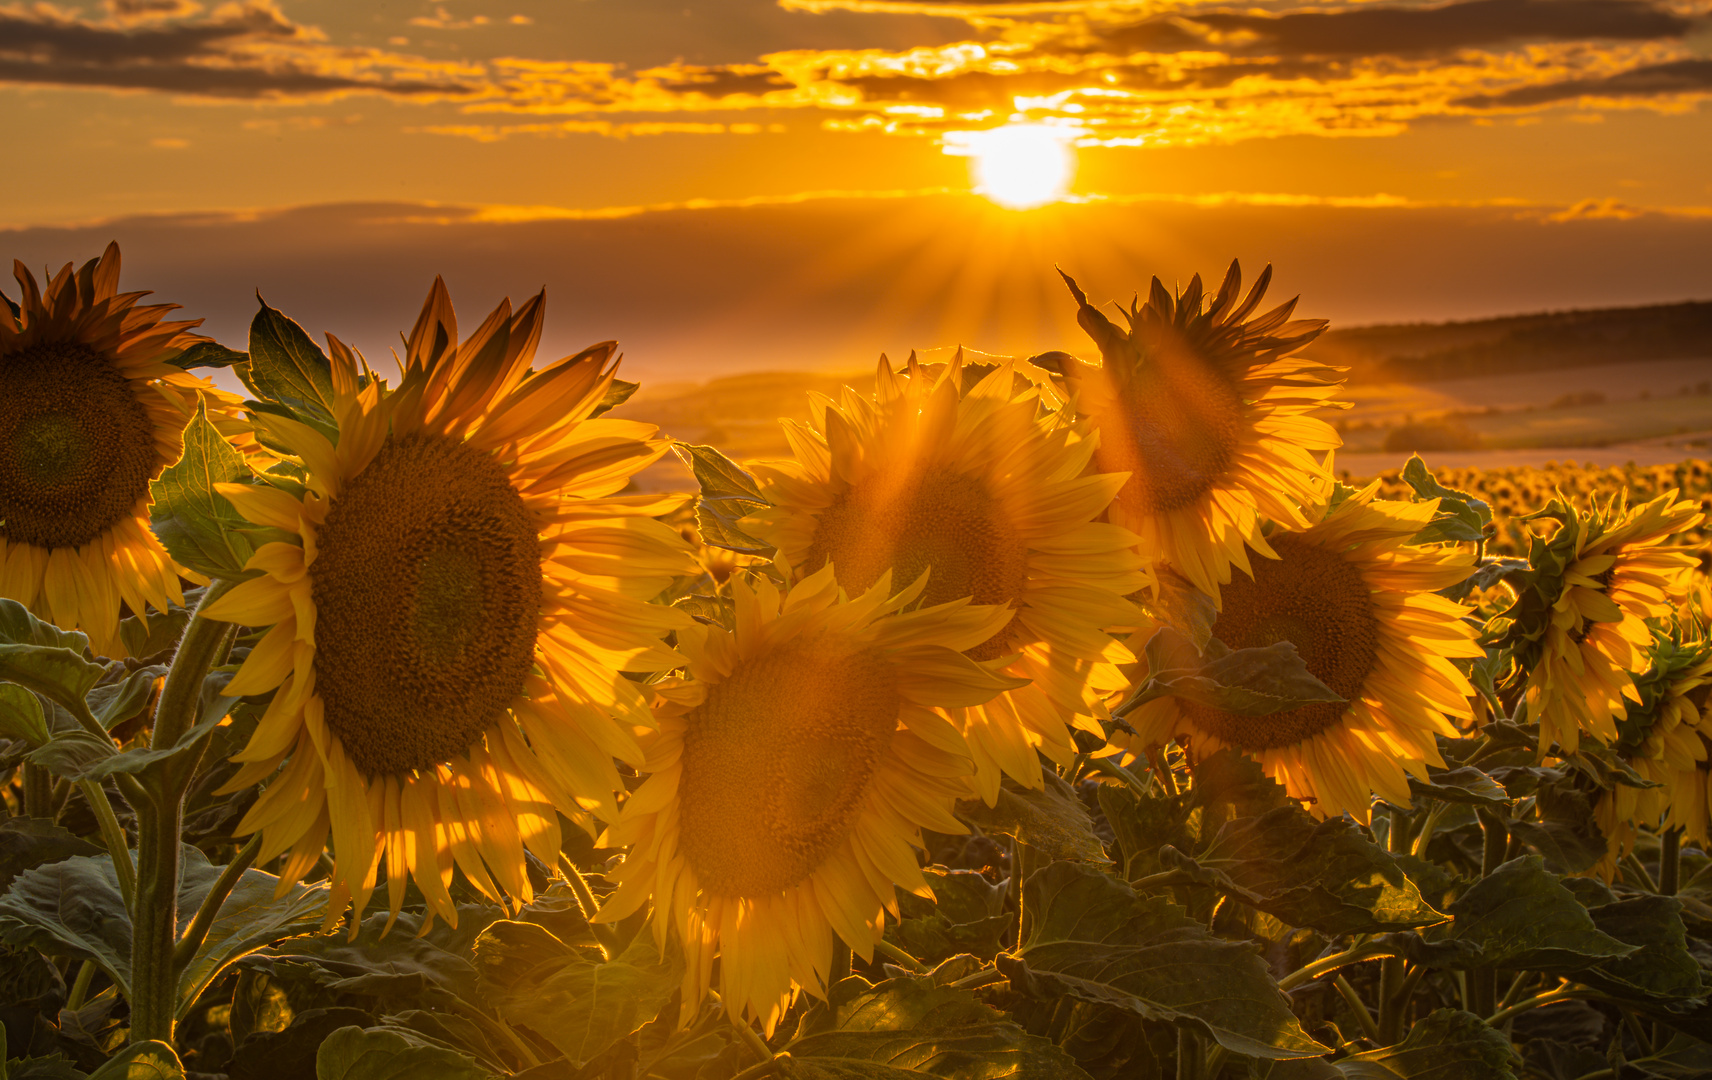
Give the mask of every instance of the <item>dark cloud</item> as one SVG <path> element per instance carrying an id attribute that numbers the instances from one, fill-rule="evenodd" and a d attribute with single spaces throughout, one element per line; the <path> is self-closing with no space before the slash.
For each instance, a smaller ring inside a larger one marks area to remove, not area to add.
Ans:
<path id="1" fill-rule="evenodd" d="M 791 87 L 792 83 L 772 69 L 759 65 L 702 66 L 678 65 L 670 69 L 660 69 L 668 75 L 660 83 L 663 89 L 675 93 L 698 93 L 713 97 L 741 94 L 759 95 Z"/>
<path id="2" fill-rule="evenodd" d="M 228 5 L 206 19 L 130 25 L 126 22 L 100 22 L 39 10 L 0 10 L 0 82 L 159 91 L 227 98 L 299 97 L 364 91 L 399 96 L 466 96 L 478 91 L 468 83 L 438 76 L 431 66 L 405 57 L 382 57 L 365 50 L 339 49 L 323 44 L 271 4 L 255 0 L 240 7 Z M 118 19 L 182 11 L 175 4 L 130 0 L 109 6 Z"/>
<path id="3" fill-rule="evenodd" d="M 1655 97 L 1684 94 L 1712 92 L 1712 60 L 1694 59 L 1640 67 L 1603 78 L 1577 79 L 1521 88 L 1494 95 L 1479 95 L 1460 99 L 1454 104 L 1474 108 L 1535 107 L 1584 97 L 1603 98 Z"/>
<path id="4" fill-rule="evenodd" d="M 1641 40 L 1682 37 L 1695 25 L 1691 19 L 1637 0 L 1474 0 L 1428 8 L 1357 8 L 1346 11 L 1294 13 L 1280 16 L 1213 12 L 1142 23 L 1101 32 L 1095 41 L 1077 45 L 1079 51 L 1181 51 L 1213 47 L 1237 52 L 1282 55 L 1414 55 L 1526 41 Z"/>

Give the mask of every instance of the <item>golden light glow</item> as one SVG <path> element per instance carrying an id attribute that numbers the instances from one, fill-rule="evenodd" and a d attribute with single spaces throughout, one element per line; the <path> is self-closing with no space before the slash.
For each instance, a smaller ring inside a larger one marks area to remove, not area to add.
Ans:
<path id="1" fill-rule="evenodd" d="M 992 129 L 946 134 L 946 153 L 969 156 L 975 190 L 999 205 L 1012 209 L 1027 209 L 1056 201 L 1064 197 L 1075 170 L 1075 155 L 1069 141 L 1072 133 L 1061 127 L 1038 124 L 1014 124 Z"/>

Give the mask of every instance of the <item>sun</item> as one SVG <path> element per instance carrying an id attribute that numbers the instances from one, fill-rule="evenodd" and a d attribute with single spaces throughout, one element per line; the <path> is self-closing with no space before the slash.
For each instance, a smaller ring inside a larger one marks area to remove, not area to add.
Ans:
<path id="1" fill-rule="evenodd" d="M 991 129 L 946 134 L 946 153 L 969 157 L 975 190 L 997 204 L 1010 209 L 1028 209 L 1059 200 L 1064 196 L 1075 169 L 1075 157 L 1070 142 L 1070 133 L 1063 128 L 1039 124 L 1013 124 Z"/>

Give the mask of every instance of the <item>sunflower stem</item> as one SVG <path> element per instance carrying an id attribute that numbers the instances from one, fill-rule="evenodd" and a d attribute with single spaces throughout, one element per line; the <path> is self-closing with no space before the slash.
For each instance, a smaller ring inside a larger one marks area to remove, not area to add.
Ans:
<path id="1" fill-rule="evenodd" d="M 22 772 L 23 786 L 23 808 L 25 816 L 32 818 L 48 818 L 51 814 L 51 774 L 43 767 L 25 761 Z"/>
<path id="2" fill-rule="evenodd" d="M 97 821 L 104 842 L 112 860 L 122 897 L 128 910 L 132 908 L 136 887 L 136 871 L 126 834 L 119 824 L 106 791 L 98 780 L 86 779 L 78 782 L 84 797 Z"/>
<path id="3" fill-rule="evenodd" d="M 731 1025 L 754 1055 L 765 1063 L 773 1062 L 775 1055 L 765 1042 L 755 1031 L 748 1021 L 727 1006 L 726 1014 Z"/>
<path id="4" fill-rule="evenodd" d="M 1682 829 L 1673 827 L 1665 831 L 1661 838 L 1660 867 L 1658 883 L 1660 896 L 1675 896 L 1680 889 L 1681 849 Z"/>
<path id="5" fill-rule="evenodd" d="M 204 941 L 222 905 L 242 876 L 253 864 L 261 846 L 262 833 L 258 831 L 251 836 L 246 844 L 235 854 L 231 863 L 225 867 L 200 906 L 192 922 L 174 948 L 173 965 L 176 972 L 182 972 L 189 964 Z"/>
<path id="6" fill-rule="evenodd" d="M 1660 887 L 1654 880 L 1645 867 L 1632 851 L 1622 857 L 1621 864 L 1635 879 L 1635 884 L 1647 892 L 1656 894 L 1660 893 Z"/>
<path id="7" fill-rule="evenodd" d="M 81 1009 L 87 998 L 89 988 L 97 969 L 93 960 L 84 960 L 81 965 L 64 1007 L 69 1011 L 75 1012 Z"/>
<path id="8" fill-rule="evenodd" d="M 609 961 L 619 953 L 617 932 L 608 924 L 595 922 L 595 917 L 599 909 L 599 904 L 586 880 L 572 861 L 561 852 L 558 859 L 559 867 L 571 888 L 594 937 Z"/>
<path id="9" fill-rule="evenodd" d="M 917 974 L 924 974 L 931 970 L 927 965 L 891 943 L 882 939 L 874 944 L 875 951 L 898 966 L 906 968 Z"/>
<path id="10" fill-rule="evenodd" d="M 833 987 L 852 975 L 852 951 L 849 945 L 834 934 L 833 949 L 829 970 L 828 989 L 829 998 Z"/>
<path id="11" fill-rule="evenodd" d="M 144 774 L 143 795 L 134 805 L 138 829 L 138 862 L 136 890 L 132 907 L 131 1040 L 172 1042 L 177 1000 L 177 896 L 180 876 L 184 794 L 196 762 L 180 765 L 169 758 Z M 150 748 L 174 747 L 200 714 L 202 687 L 209 670 L 227 651 L 235 626 L 201 617 L 200 611 L 232 587 L 232 582 L 217 579 L 205 591 L 180 640 L 158 701 Z M 200 745 L 193 756 L 201 758 Z"/>
<path id="12" fill-rule="evenodd" d="M 1382 1038 L 1378 1025 L 1355 989 L 1341 973 L 1333 977 L 1333 984 L 1348 1006 L 1367 1038 L 1377 1045 L 1387 1045 Z"/>
<path id="13" fill-rule="evenodd" d="M 1352 964 L 1395 955 L 1395 950 L 1385 944 L 1370 941 L 1357 944 L 1347 950 L 1318 959 L 1285 976 L 1279 983 L 1280 990 L 1287 992 L 1308 982 Z"/>
<path id="14" fill-rule="evenodd" d="M 782 1066 L 782 1060 L 790 1057 L 789 1052 L 782 1052 L 777 1056 L 750 1067 L 735 1075 L 731 1080 L 754 1080 L 775 1074 Z"/>
<path id="15" fill-rule="evenodd" d="M 1494 1027 L 1498 1026 L 1521 1012 L 1575 998 L 1592 996 L 1584 987 L 1568 986 L 1530 997 L 1497 1011 L 1487 1018 L 1487 1024 Z"/>

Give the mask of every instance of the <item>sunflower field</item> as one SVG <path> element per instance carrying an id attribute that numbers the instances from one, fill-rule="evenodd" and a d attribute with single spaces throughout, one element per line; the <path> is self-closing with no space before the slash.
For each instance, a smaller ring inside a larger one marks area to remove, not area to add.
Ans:
<path id="1" fill-rule="evenodd" d="M 1419 457 L 1367 484 L 1340 481 L 1332 425 L 1343 374 L 1301 353 L 1326 324 L 1262 305 L 1271 270 L 1246 291 L 1234 262 L 1217 289 L 1152 287 L 1111 319 L 1066 277 L 1088 348 L 999 363 L 891 363 L 785 425 L 789 459 L 741 462 L 612 412 L 631 395 L 610 340 L 551 363 L 538 358 L 544 295 L 462 327 L 441 281 L 384 364 L 261 303 L 242 353 L 120 288 L 117 246 L 39 282 L 20 263 L 0 330 L 0 1079 L 611 1080 L 1175 1078 L 1179 1080 L 1626 1080 L 1712 1076 L 1712 671 L 1704 461 L 1660 469 L 1431 471 Z M 649 493 L 635 477 L 670 453 L 692 469 L 699 492 Z"/>

